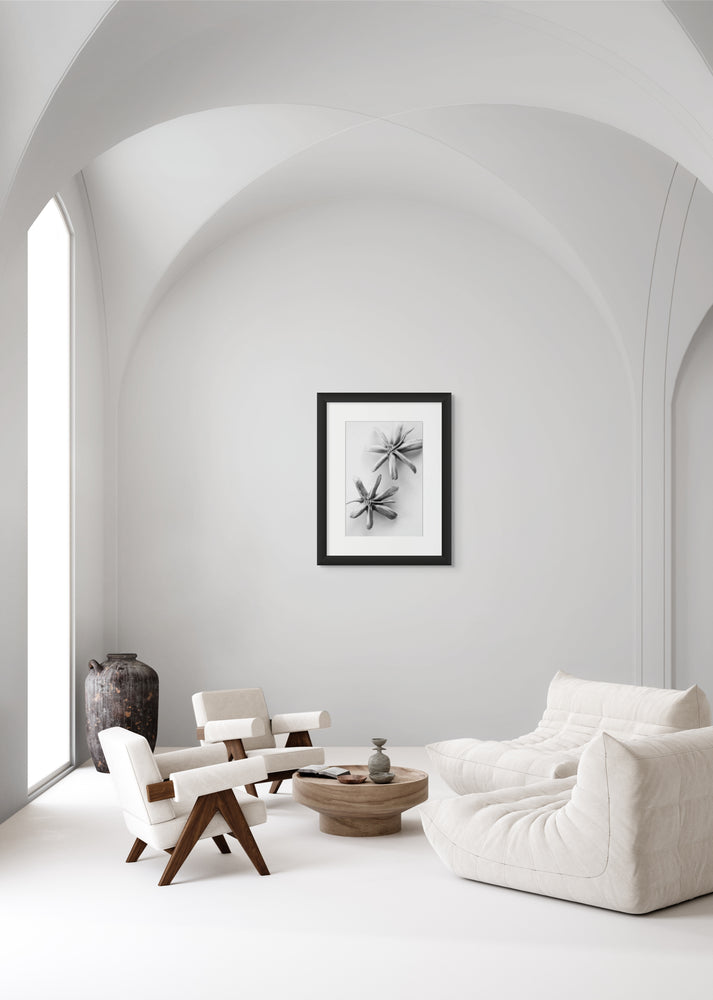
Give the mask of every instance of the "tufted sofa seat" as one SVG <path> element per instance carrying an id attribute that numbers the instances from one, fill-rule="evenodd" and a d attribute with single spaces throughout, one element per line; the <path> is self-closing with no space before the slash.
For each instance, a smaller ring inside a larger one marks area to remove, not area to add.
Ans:
<path id="1" fill-rule="evenodd" d="M 713 727 L 658 736 L 623 739 L 601 732 L 584 748 L 577 777 L 428 802 L 420 809 L 425 834 L 438 855 L 456 874 L 466 878 L 630 913 L 644 913 L 713 891 Z"/>
<path id="2" fill-rule="evenodd" d="M 426 749 L 442 777 L 453 790 L 460 794 L 530 785 L 548 778 L 565 778 L 576 774 L 583 751 L 593 738 L 603 731 L 619 736 L 652 736 L 709 726 L 711 722 L 710 706 L 703 691 L 696 686 L 683 691 L 584 680 L 559 671 L 550 683 L 545 711 L 535 730 L 527 735 L 507 741 L 487 741 L 470 738 L 455 739 L 429 744 Z"/>

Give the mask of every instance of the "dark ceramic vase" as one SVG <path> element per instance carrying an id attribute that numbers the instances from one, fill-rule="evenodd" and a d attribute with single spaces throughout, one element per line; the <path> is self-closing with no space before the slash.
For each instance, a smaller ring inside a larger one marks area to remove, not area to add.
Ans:
<path id="1" fill-rule="evenodd" d="M 85 685 L 86 729 L 88 746 L 96 769 L 107 774 L 109 770 L 98 737 L 102 730 L 115 726 L 121 727 L 144 736 L 153 751 L 156 745 L 158 718 L 159 679 L 155 670 L 137 659 L 137 653 L 109 653 L 103 664 L 91 659 Z"/>

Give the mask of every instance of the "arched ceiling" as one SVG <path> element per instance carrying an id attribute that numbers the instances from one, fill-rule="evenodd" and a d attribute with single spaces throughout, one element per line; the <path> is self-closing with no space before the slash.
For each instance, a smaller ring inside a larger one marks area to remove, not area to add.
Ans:
<path id="1" fill-rule="evenodd" d="M 80 3 L 67 0 L 0 5 L 0 52 L 4 87 L 0 89 L 0 103 L 7 156 L 0 159 L 0 206 L 6 203 L 4 224 L 23 231 L 49 195 L 92 159 L 120 141 L 155 124 L 203 109 L 250 104 L 281 104 L 341 108 L 370 116 L 390 116 L 414 109 L 462 104 L 501 103 L 557 109 L 604 122 L 638 137 L 677 160 L 713 190 L 713 85 L 706 61 L 666 5 L 660 2 L 434 2 L 250 2 L 205 0 Z"/>
<path id="2" fill-rule="evenodd" d="M 181 269 L 240 226 L 314 198 L 380 196 L 426 199 L 496 219 L 536 243 L 563 265 L 594 300 L 631 360 L 638 360 L 640 306 L 650 274 L 651 249 L 672 170 L 678 161 L 713 190 L 713 79 L 706 61 L 672 12 L 662 2 L 471 2 L 177 2 L 59 3 L 26 4 L 22 19 L 0 6 L 0 28 L 12 21 L 15 52 L 6 72 L 29 75 L 36 84 L 14 104 L 12 149 L 0 162 L 6 205 L 2 235 L 22 232 L 53 191 L 82 169 L 93 212 L 104 280 L 114 377 L 117 381 L 144 316 Z M 55 57 L 47 63 L 38 52 L 57 37 Z M 36 45 L 30 69 L 19 56 L 30 41 Z"/>
<path id="3" fill-rule="evenodd" d="M 529 108 L 466 106 L 407 113 L 391 121 L 321 108 L 267 106 L 201 112 L 157 126 L 114 147 L 83 170 L 102 258 L 113 371 L 121 373 L 147 315 L 173 281 L 220 242 L 267 217 L 319 201 L 349 198 L 397 198 L 428 202 L 503 225 L 556 260 L 593 300 L 632 366 L 640 346 L 631 300 L 642 301 L 648 290 L 650 255 L 672 166 L 668 158 L 620 132 L 575 116 Z"/>

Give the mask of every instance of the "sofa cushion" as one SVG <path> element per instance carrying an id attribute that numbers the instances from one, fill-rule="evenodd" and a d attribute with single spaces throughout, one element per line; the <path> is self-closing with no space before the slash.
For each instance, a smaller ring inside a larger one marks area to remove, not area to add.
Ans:
<path id="1" fill-rule="evenodd" d="M 697 686 L 681 691 L 584 680 L 558 671 L 550 684 L 545 712 L 536 729 L 520 738 L 503 741 L 486 741 L 470 738 L 453 739 L 430 744 L 427 749 L 440 774 L 452 789 L 460 794 L 536 783 L 545 778 L 564 778 L 576 773 L 583 750 L 598 732 L 605 731 L 623 736 L 653 735 L 708 726 L 711 720 L 709 704 L 704 693 Z"/>
<path id="2" fill-rule="evenodd" d="M 711 726 L 711 712 L 706 696 L 699 687 L 693 686 L 684 691 L 586 680 L 559 671 L 549 685 L 546 709 L 538 729 L 580 728 L 591 733 L 604 730 L 611 733 L 649 735 Z"/>
<path id="3" fill-rule="evenodd" d="M 579 735 L 577 742 L 568 738 L 560 739 L 558 735 L 536 742 L 533 738 L 537 734 L 529 734 L 516 740 L 498 742 L 472 739 L 458 739 L 438 742 L 427 746 L 429 756 L 448 785 L 459 794 L 534 784 L 546 779 L 565 778 L 575 774 L 584 745 L 591 739 L 591 732 Z"/>

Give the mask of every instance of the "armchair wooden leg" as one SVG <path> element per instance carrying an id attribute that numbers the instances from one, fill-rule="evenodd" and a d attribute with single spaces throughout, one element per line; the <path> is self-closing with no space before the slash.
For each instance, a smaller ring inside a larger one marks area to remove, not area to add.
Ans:
<path id="1" fill-rule="evenodd" d="M 285 747 L 310 747 L 313 745 L 308 731 L 297 731 L 299 732 L 289 733 L 285 743 Z M 283 779 L 278 779 L 272 782 L 270 790 L 270 794 L 276 794 L 279 789 Z"/>
<path id="2" fill-rule="evenodd" d="M 228 823 L 232 833 L 241 845 L 258 872 L 262 875 L 270 874 L 233 792 L 229 790 L 200 796 L 196 801 L 175 847 L 170 850 L 171 857 L 159 882 L 160 886 L 169 885 L 176 875 L 216 812 L 220 812 Z M 222 834 L 212 838 L 222 853 L 232 853 Z"/>
<path id="3" fill-rule="evenodd" d="M 285 747 L 312 747 L 313 745 L 308 731 L 297 731 L 299 732 L 289 733 L 285 743 Z"/>
<path id="4" fill-rule="evenodd" d="M 170 884 L 195 845 L 218 808 L 215 794 L 208 794 L 199 797 L 196 801 L 178 840 L 173 850 L 169 861 L 158 884 L 162 886 Z"/>
<path id="5" fill-rule="evenodd" d="M 126 859 L 126 863 L 137 862 L 146 847 L 146 843 L 137 838 L 134 843 Z"/>
<path id="6" fill-rule="evenodd" d="M 270 873 L 254 838 L 232 790 L 216 793 L 219 804 L 218 808 L 223 816 L 230 826 L 232 834 L 238 841 L 260 875 L 269 875 Z"/>
<path id="7" fill-rule="evenodd" d="M 236 760 L 247 759 L 247 755 L 244 749 L 242 740 L 236 739 L 223 741 L 228 751 L 229 760 Z M 258 793 L 254 784 L 248 784 L 244 786 L 248 793 L 254 797 L 258 797 Z"/>
<path id="8" fill-rule="evenodd" d="M 224 835 L 219 835 L 212 838 L 215 843 L 222 854 L 231 854 L 230 848 L 225 839 Z"/>

